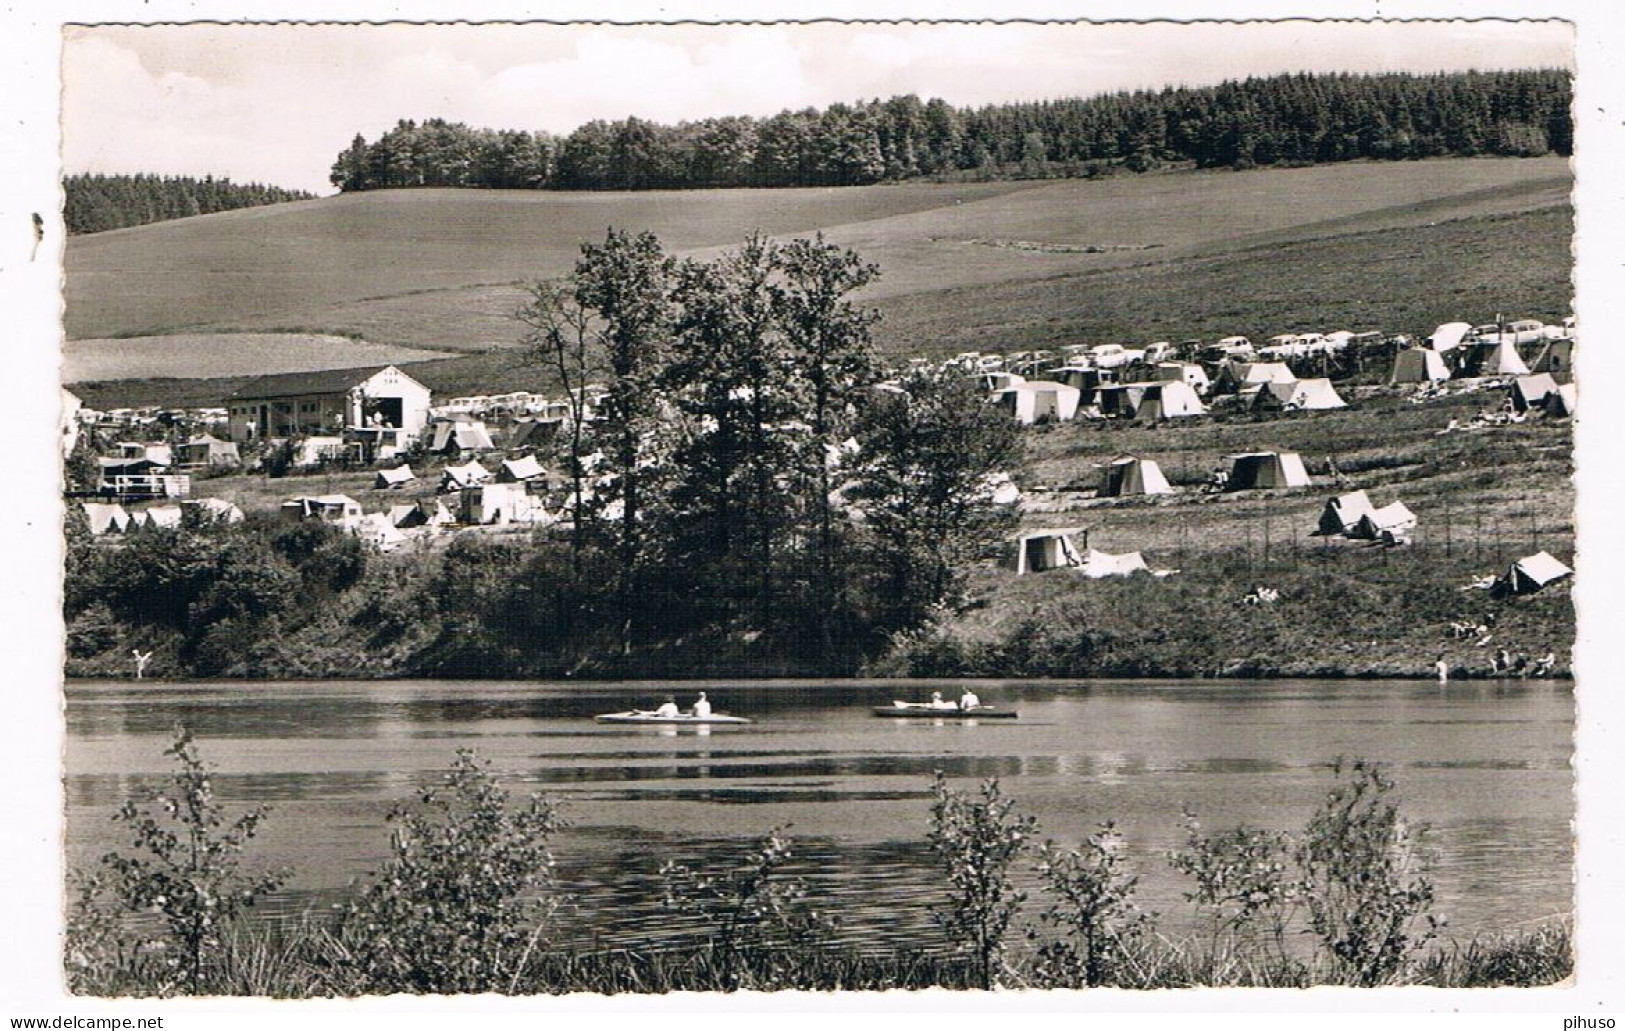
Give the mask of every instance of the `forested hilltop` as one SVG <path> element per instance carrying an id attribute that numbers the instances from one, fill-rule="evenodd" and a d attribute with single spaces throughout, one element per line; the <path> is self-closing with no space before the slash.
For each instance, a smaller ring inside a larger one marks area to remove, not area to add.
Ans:
<path id="1" fill-rule="evenodd" d="M 65 203 L 64 217 L 69 235 L 87 234 L 210 213 L 290 201 L 314 199 L 315 194 L 256 183 L 241 184 L 208 176 L 201 179 L 183 176 L 80 174 L 64 178 Z"/>
<path id="2" fill-rule="evenodd" d="M 1572 142 L 1570 77 L 1558 69 L 1418 75 L 1293 74 L 1185 88 L 961 108 L 911 95 L 783 112 L 768 118 L 734 116 L 663 125 L 639 119 L 588 122 L 562 138 L 543 132 L 478 128 L 442 120 L 401 121 L 373 143 L 358 134 L 332 167 L 331 182 L 342 191 L 411 187 L 614 190 L 851 185 L 924 177 L 987 178 L 1100 175 L 1119 167 L 1138 172 L 1170 164 L 1236 168 L 1444 156 L 1570 154 Z"/>

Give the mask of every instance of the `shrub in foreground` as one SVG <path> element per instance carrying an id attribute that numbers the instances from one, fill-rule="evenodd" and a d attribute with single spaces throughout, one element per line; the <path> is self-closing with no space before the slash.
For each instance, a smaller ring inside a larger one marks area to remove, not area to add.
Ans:
<path id="1" fill-rule="evenodd" d="M 939 770 L 934 778 L 931 823 L 928 840 L 948 881 L 950 897 L 948 906 L 932 910 L 936 921 L 969 957 L 980 988 L 995 987 L 1005 951 L 1005 933 L 1027 896 L 1012 885 L 1011 866 L 1036 834 L 1036 819 L 1015 812 L 1015 802 L 1002 796 L 997 779 L 989 779 L 981 785 L 979 797 L 950 788 Z"/>

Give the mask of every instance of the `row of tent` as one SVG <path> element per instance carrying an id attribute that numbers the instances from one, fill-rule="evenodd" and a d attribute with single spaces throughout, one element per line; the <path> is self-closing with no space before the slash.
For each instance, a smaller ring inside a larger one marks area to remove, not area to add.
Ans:
<path id="1" fill-rule="evenodd" d="M 177 505 L 156 505 L 132 511 L 115 502 L 82 502 L 81 507 L 92 535 L 132 532 L 147 529 L 178 528 L 183 524 L 189 511 L 198 520 L 206 522 L 234 523 L 241 522 L 245 516 L 239 507 L 222 499 L 209 498 L 195 501 L 184 501 Z"/>
<path id="2" fill-rule="evenodd" d="M 1225 455 L 1224 488 L 1228 491 L 1259 489 L 1279 489 L 1311 486 L 1311 480 L 1300 455 L 1295 452 L 1260 451 Z M 1172 494 L 1174 490 L 1156 460 L 1130 455 L 1122 455 L 1102 465 L 1096 497 Z"/>
<path id="3" fill-rule="evenodd" d="M 1086 531 L 1078 526 L 1030 531 L 1018 536 L 1006 556 L 1004 564 L 1019 576 L 1054 569 L 1071 569 L 1091 579 L 1130 575 L 1141 571 L 1166 576 L 1169 571 L 1152 571 L 1139 551 L 1115 554 L 1075 545 L 1074 536 L 1082 535 L 1087 539 Z"/>
<path id="4" fill-rule="evenodd" d="M 459 465 L 449 465 L 443 470 L 439 490 L 443 493 L 454 492 L 488 482 L 505 483 L 525 483 L 546 478 L 549 474 L 534 455 L 527 455 L 502 461 L 494 473 L 475 460 Z M 380 490 L 398 489 L 416 481 L 418 477 L 408 464 L 379 470 L 375 474 L 373 487 Z"/>
<path id="5" fill-rule="evenodd" d="M 1363 489 L 1328 499 L 1318 522 L 1316 534 L 1322 536 L 1343 536 L 1353 539 L 1391 543 L 1406 542 L 1417 524 L 1417 517 L 1403 502 L 1397 500 L 1380 508 L 1374 505 Z"/>

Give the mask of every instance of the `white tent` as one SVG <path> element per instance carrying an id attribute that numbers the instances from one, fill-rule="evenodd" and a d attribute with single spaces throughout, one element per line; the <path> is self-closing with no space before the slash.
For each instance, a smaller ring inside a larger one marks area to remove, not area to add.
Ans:
<path id="1" fill-rule="evenodd" d="M 1022 500 L 1022 492 L 1007 473 L 995 472 L 984 477 L 983 483 L 990 492 L 992 502 L 997 505 L 1016 505 Z"/>
<path id="2" fill-rule="evenodd" d="M 408 465 L 403 465 L 398 467 L 378 470 L 375 477 L 374 489 L 393 489 L 401 487 L 416 479 L 416 475 Z"/>
<path id="3" fill-rule="evenodd" d="M 1158 420 L 1207 414 L 1206 409 L 1191 386 L 1183 380 L 1179 380 L 1147 385 L 1136 411 L 1136 417 L 1145 420 Z"/>
<path id="4" fill-rule="evenodd" d="M 1375 510 L 1364 489 L 1328 499 L 1320 517 L 1316 531 L 1319 535 L 1328 536 L 1347 534 L 1355 529 L 1364 515 Z"/>
<path id="5" fill-rule="evenodd" d="M 1084 532 L 1080 527 L 1035 530 L 1021 535 L 1016 540 L 1013 556 L 1008 564 L 1019 575 L 1057 568 L 1076 568 L 1082 566 L 1084 560 L 1072 540 L 1072 535 Z"/>
<path id="6" fill-rule="evenodd" d="M 1047 420 L 1066 421 L 1075 417 L 1080 398 L 1080 391 L 1076 388 L 1049 381 L 1032 381 L 1019 383 L 994 392 L 993 400 L 1023 424 L 1028 425 Z"/>
<path id="7" fill-rule="evenodd" d="M 477 450 L 494 450 L 495 446 L 484 423 L 458 420 L 437 422 L 434 426 L 434 435 L 430 448 L 434 452 Z"/>
<path id="8" fill-rule="evenodd" d="M 1295 452 L 1265 452 L 1242 453 L 1226 456 L 1232 463 L 1226 482 L 1226 490 L 1284 488 L 1310 486 L 1310 479 L 1299 455 Z"/>
<path id="9" fill-rule="evenodd" d="M 395 550 L 408 539 L 387 514 L 380 512 L 366 515 L 353 526 L 352 531 L 357 536 L 381 552 L 387 553 Z"/>
<path id="10" fill-rule="evenodd" d="M 1417 523 L 1417 517 L 1400 500 L 1362 515 L 1355 528 L 1349 535 L 1354 538 L 1368 540 L 1404 540 Z"/>
<path id="11" fill-rule="evenodd" d="M 1472 326 L 1464 322 L 1450 322 L 1438 326 L 1428 339 L 1427 346 L 1431 350 L 1442 353 L 1453 349 L 1461 344 L 1463 340 L 1472 330 Z"/>
<path id="12" fill-rule="evenodd" d="M 1574 340 L 1569 338 L 1561 338 L 1547 342 L 1531 366 L 1531 370 L 1536 373 L 1550 373 L 1555 375 L 1572 374 Z"/>
<path id="13" fill-rule="evenodd" d="M 531 497 L 521 483 L 488 483 L 464 489 L 459 496 L 459 521 L 465 524 L 477 525 L 544 522 L 548 520 L 545 508 L 539 499 Z"/>
<path id="14" fill-rule="evenodd" d="M 460 490 L 483 483 L 491 479 L 491 473 L 475 460 L 462 465 L 449 465 L 444 469 L 441 483 L 439 489 L 442 493 Z"/>
<path id="15" fill-rule="evenodd" d="M 1156 364 L 1153 373 L 1156 379 L 1162 381 L 1182 381 L 1200 394 L 1206 392 L 1211 386 L 1210 380 L 1202 365 L 1192 362 L 1164 362 Z"/>
<path id="16" fill-rule="evenodd" d="M 496 478 L 498 482 L 511 483 L 527 481 L 544 475 L 544 471 L 536 457 L 529 455 L 514 459 L 507 459 L 502 462 Z"/>
<path id="17" fill-rule="evenodd" d="M 1120 554 L 1112 554 L 1090 549 L 1086 553 L 1080 572 L 1088 578 L 1095 579 L 1113 576 L 1126 576 L 1138 571 L 1150 571 L 1140 552 L 1136 551 Z"/>
<path id="18" fill-rule="evenodd" d="M 1495 593 L 1519 595 L 1533 593 L 1554 582 L 1572 575 L 1572 569 L 1545 551 L 1522 558 L 1512 564 L 1505 575 L 1498 579 L 1493 589 Z"/>
<path id="19" fill-rule="evenodd" d="M 1236 393 L 1268 383 L 1295 383 L 1296 377 L 1284 362 L 1246 362 L 1228 361 L 1221 369 L 1211 388 L 1216 393 Z"/>
<path id="20" fill-rule="evenodd" d="M 1409 348 L 1396 354 L 1390 381 L 1391 385 L 1440 382 L 1450 379 L 1450 373 L 1439 351 L 1427 348 Z"/>
<path id="21" fill-rule="evenodd" d="M 1530 370 L 1519 355 L 1516 348 L 1510 339 L 1504 337 L 1499 340 L 1474 344 L 1470 348 L 1460 373 L 1465 376 L 1527 376 Z"/>
<path id="22" fill-rule="evenodd" d="M 1298 380 L 1292 399 L 1288 402 L 1288 407 L 1295 410 L 1326 410 L 1346 407 L 1346 403 L 1337 392 L 1328 378 L 1311 378 Z"/>
<path id="23" fill-rule="evenodd" d="M 178 505 L 164 505 L 150 507 L 133 515 L 135 526 L 148 529 L 170 529 L 179 528 L 183 521 L 183 509 Z"/>
<path id="24" fill-rule="evenodd" d="M 1102 466 L 1102 481 L 1097 493 L 1097 497 L 1108 497 L 1145 494 L 1172 494 L 1172 489 L 1157 463 L 1153 460 L 1124 455 Z"/>
<path id="25" fill-rule="evenodd" d="M 241 523 L 245 518 L 242 509 L 235 504 L 220 498 L 205 498 L 200 500 L 182 502 L 183 508 L 192 510 L 199 522 L 232 524 Z"/>
<path id="26" fill-rule="evenodd" d="M 1551 375 L 1546 372 L 1532 375 L 1519 377 L 1511 384 L 1509 395 L 1515 410 L 1521 412 L 1538 407 L 1543 407 L 1546 398 L 1558 390 L 1558 385 Z"/>
<path id="27" fill-rule="evenodd" d="M 1577 387 L 1573 384 L 1565 384 L 1559 386 L 1557 390 L 1547 395 L 1544 402 L 1544 411 L 1547 417 L 1566 417 L 1575 414 L 1577 403 Z"/>
<path id="28" fill-rule="evenodd" d="M 114 503 L 84 502 L 80 505 L 85 514 L 91 535 L 100 535 L 108 533 L 122 533 L 128 530 L 132 520 L 130 516 L 120 504 Z"/>

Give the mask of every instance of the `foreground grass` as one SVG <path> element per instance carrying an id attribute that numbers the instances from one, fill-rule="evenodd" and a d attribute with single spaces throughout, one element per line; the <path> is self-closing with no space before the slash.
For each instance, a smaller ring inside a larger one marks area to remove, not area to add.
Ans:
<path id="1" fill-rule="evenodd" d="M 310 921 L 235 930 L 218 960 L 208 967 L 199 994 L 285 998 L 345 996 L 359 994 L 345 974 L 346 948 L 324 925 Z M 871 954 L 833 946 L 756 952 L 732 967 L 732 975 L 744 990 L 875 991 L 976 988 L 973 966 L 966 957 L 919 951 Z M 712 946 L 673 949 L 553 950 L 544 944 L 509 982 L 491 989 L 505 994 L 642 993 L 729 991 L 729 982 Z M 1556 984 L 1573 975 L 1572 927 L 1566 922 L 1556 922 L 1525 931 L 1449 942 L 1426 953 L 1389 984 L 1446 988 L 1523 987 Z M 1338 971 L 1328 965 L 1285 962 L 1267 955 L 1211 946 L 1200 940 L 1155 937 L 1132 949 L 1106 987 L 1141 990 L 1205 987 L 1299 987 L 1340 983 Z M 158 994 L 168 970 L 156 956 L 136 956 L 103 973 L 86 994 L 109 996 Z M 1047 982 L 1028 954 L 1015 954 L 1008 959 L 1001 981 L 1009 988 L 1042 989 L 1077 987 Z"/>

